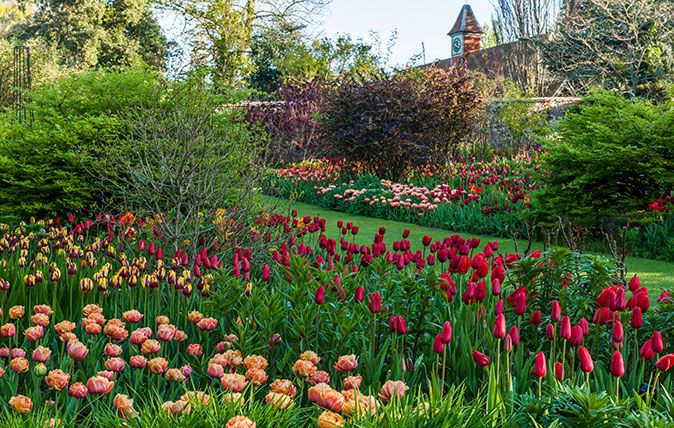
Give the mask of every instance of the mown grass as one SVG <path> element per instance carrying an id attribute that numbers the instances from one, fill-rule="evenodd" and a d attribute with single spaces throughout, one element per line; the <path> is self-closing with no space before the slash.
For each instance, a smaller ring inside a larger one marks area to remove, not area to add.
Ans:
<path id="1" fill-rule="evenodd" d="M 380 219 L 327 210 L 320 207 L 299 202 L 291 202 L 287 200 L 268 196 L 262 196 L 262 203 L 273 207 L 282 213 L 288 212 L 292 209 L 296 209 L 300 215 L 318 216 L 326 219 L 329 226 L 327 233 L 329 237 L 338 238 L 338 230 L 335 226 L 338 220 L 351 221 L 360 228 L 360 232 L 355 241 L 360 244 L 370 244 L 374 235 L 380 226 L 387 227 L 387 237 L 400 237 L 404 229 L 409 229 L 411 242 L 413 246 L 421 247 L 421 238 L 425 235 L 429 235 L 435 240 L 442 239 L 455 233 L 447 230 L 425 227 L 407 223 Z M 642 284 L 652 290 L 651 296 L 656 297 L 659 291 L 666 289 L 674 289 L 674 263 L 653 260 L 635 257 L 628 257 L 626 261 L 629 276 L 636 274 L 641 278 Z M 475 237 L 480 238 L 482 242 L 491 241 L 499 241 L 501 250 L 505 252 L 523 251 L 529 244 L 525 241 L 464 233 L 460 233 L 464 237 Z M 543 243 L 533 242 L 532 249 L 543 249 Z"/>

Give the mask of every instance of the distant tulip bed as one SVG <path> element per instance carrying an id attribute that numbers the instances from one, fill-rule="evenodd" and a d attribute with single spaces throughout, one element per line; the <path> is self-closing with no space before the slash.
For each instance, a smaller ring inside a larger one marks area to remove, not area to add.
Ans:
<path id="1" fill-rule="evenodd" d="M 448 229 L 461 232 L 502 236 L 507 236 L 509 231 L 523 225 L 517 214 L 531 208 L 529 193 L 539 187 L 530 176 L 537 167 L 538 153 L 516 155 L 512 159 L 501 158 L 488 162 L 456 162 L 450 166 L 435 164 L 407 169 L 400 182 L 378 179 L 373 169 L 364 165 L 346 167 L 340 159 L 326 159 L 282 167 L 272 172 L 269 177 L 270 187 L 277 195 L 284 197 L 295 197 L 302 201 L 340 211 Z"/>
<path id="2" fill-rule="evenodd" d="M 251 228 L 246 246 L 203 238 L 188 249 L 169 249 L 161 234 L 161 222 L 127 215 L 76 222 L 73 218 L 24 223 L 14 228 L 0 224 L 0 426 L 223 427 L 312 426 L 326 427 L 491 426 L 561 425 L 566 426 L 665 426 L 674 424 L 674 300 L 667 290 L 654 300 L 637 276 L 625 284 L 618 282 L 607 259 L 562 249 L 526 254 L 501 254 L 498 243 L 450 236 L 439 242 L 424 236 L 420 250 L 412 252 L 407 230 L 400 236 L 390 236 L 383 226 L 366 246 L 353 243 L 360 228 L 348 221 L 329 225 L 322 219 L 263 213 Z M 338 227 L 341 239 L 327 239 L 326 229 Z"/>

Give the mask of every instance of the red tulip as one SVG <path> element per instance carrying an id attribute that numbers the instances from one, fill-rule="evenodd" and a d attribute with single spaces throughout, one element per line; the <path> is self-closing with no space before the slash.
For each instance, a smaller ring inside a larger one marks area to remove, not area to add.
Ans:
<path id="1" fill-rule="evenodd" d="M 262 268 L 262 280 L 266 282 L 270 280 L 271 275 L 270 270 L 267 264 L 264 264 Z"/>
<path id="2" fill-rule="evenodd" d="M 642 313 L 641 308 L 637 306 L 638 307 L 634 307 L 631 314 L 630 325 L 633 329 L 638 329 L 642 328 L 643 324 L 643 317 Z"/>
<path id="3" fill-rule="evenodd" d="M 545 356 L 543 352 L 539 352 L 534 359 L 534 375 L 539 378 L 545 377 L 547 373 L 547 365 Z"/>
<path id="4" fill-rule="evenodd" d="M 538 325 L 542 322 L 542 318 L 541 314 L 539 310 L 535 310 L 532 314 L 530 321 L 532 324 L 537 325 Z"/>
<path id="5" fill-rule="evenodd" d="M 570 319 L 568 316 L 564 316 L 561 323 L 560 330 L 560 337 L 566 340 L 568 340 L 571 336 L 571 330 L 572 330 L 571 326 Z"/>
<path id="6" fill-rule="evenodd" d="M 398 330 L 397 321 L 397 316 L 391 316 L 389 319 L 389 328 L 391 332 L 395 332 Z"/>
<path id="7" fill-rule="evenodd" d="M 501 282 L 498 278 L 494 278 L 491 283 L 492 285 L 492 295 L 497 296 L 501 294 Z"/>
<path id="8" fill-rule="evenodd" d="M 651 340 L 651 344 L 653 351 L 657 354 L 658 354 L 662 352 L 664 348 L 662 336 L 660 332 L 661 331 L 657 331 L 652 334 Z"/>
<path id="9" fill-rule="evenodd" d="M 316 304 L 320 304 L 319 305 L 323 303 L 325 299 L 325 289 L 323 285 L 320 285 L 315 294 L 314 300 Z"/>
<path id="10" fill-rule="evenodd" d="M 422 239 L 422 244 L 427 247 L 428 246 L 430 245 L 432 238 L 430 236 L 426 235 L 424 235 Z"/>
<path id="11" fill-rule="evenodd" d="M 519 333 L 517 326 L 512 326 L 509 331 L 509 333 L 508 333 L 512 340 L 513 345 L 518 345 L 520 340 Z"/>
<path id="12" fill-rule="evenodd" d="M 398 333 L 403 335 L 407 334 L 408 329 L 405 321 L 403 317 L 398 315 L 397 320 L 397 331 Z"/>
<path id="13" fill-rule="evenodd" d="M 658 303 L 674 303 L 674 300 L 671 295 L 671 291 L 669 290 L 665 290 L 659 295 L 658 299 Z"/>
<path id="14" fill-rule="evenodd" d="M 582 327 L 579 325 L 577 325 L 572 327 L 571 335 L 569 341 L 569 343 L 573 346 L 579 346 L 582 342 L 584 335 L 583 337 Z"/>
<path id="15" fill-rule="evenodd" d="M 504 301 L 501 299 L 499 299 L 496 304 L 494 308 L 494 314 L 497 315 L 503 313 L 504 309 Z"/>
<path id="16" fill-rule="evenodd" d="M 653 360 L 655 357 L 655 353 L 652 348 L 652 343 L 651 339 L 649 339 L 640 347 L 639 354 L 640 358 L 645 359 L 643 360 L 649 361 Z"/>
<path id="17" fill-rule="evenodd" d="M 513 340 L 510 334 L 507 334 L 504 341 L 504 348 L 506 352 L 511 352 L 513 349 Z"/>
<path id="18" fill-rule="evenodd" d="M 610 370 L 613 376 L 620 378 L 624 376 L 625 371 L 624 370 L 624 363 L 622 354 L 618 351 L 614 351 L 610 365 Z"/>
<path id="19" fill-rule="evenodd" d="M 363 302 L 364 298 L 364 287 L 362 286 L 358 286 L 355 292 L 354 299 L 357 303 Z"/>
<path id="20" fill-rule="evenodd" d="M 580 366 L 582 371 L 586 373 L 590 373 L 593 371 L 594 367 L 592 358 L 588 350 L 585 347 L 581 346 L 578 349 L 578 353 L 580 361 Z"/>
<path id="21" fill-rule="evenodd" d="M 443 326 L 442 330 L 439 336 L 443 344 L 447 344 L 451 342 L 452 338 L 452 326 L 450 322 L 446 321 Z"/>
<path id="22" fill-rule="evenodd" d="M 561 316 L 561 308 L 559 302 L 555 299 L 552 303 L 552 307 L 550 317 L 551 320 L 555 322 L 559 320 Z"/>
<path id="23" fill-rule="evenodd" d="M 380 293 L 376 292 L 369 295 L 368 307 L 371 313 L 375 314 L 381 311 L 381 298 Z"/>
<path id="24" fill-rule="evenodd" d="M 560 362 L 556 362 L 555 367 L 555 376 L 556 380 L 561 382 L 564 378 L 564 367 L 562 363 Z"/>
<path id="25" fill-rule="evenodd" d="M 665 372 L 669 371 L 673 366 L 674 368 L 674 353 L 670 354 L 665 355 L 659 359 L 656 363 L 656 367 L 661 371 Z"/>
<path id="26" fill-rule="evenodd" d="M 494 337 L 498 339 L 502 339 L 505 338 L 506 334 L 506 323 L 505 316 L 501 313 L 502 314 L 498 314 L 494 323 L 493 332 Z"/>
<path id="27" fill-rule="evenodd" d="M 629 287 L 630 291 L 634 292 L 635 291 L 641 287 L 640 279 L 639 278 L 637 275 L 635 275 L 630 279 L 629 283 Z"/>
<path id="28" fill-rule="evenodd" d="M 515 314 L 520 316 L 524 314 L 526 310 L 526 304 L 527 296 L 526 289 L 521 289 L 522 291 L 518 293 L 514 301 L 514 305 L 513 309 Z"/>
<path id="29" fill-rule="evenodd" d="M 586 319 L 585 318 L 581 318 L 579 322 L 579 326 L 581 327 L 584 337 L 585 336 L 589 333 L 589 325 Z"/>
<path id="30" fill-rule="evenodd" d="M 546 335 L 549 340 L 553 340 L 555 336 L 555 331 L 554 326 L 550 323 L 548 323 L 546 329 Z"/>
<path id="31" fill-rule="evenodd" d="M 473 349 L 472 352 L 472 356 L 478 367 L 483 368 L 484 368 L 490 365 L 491 363 L 490 359 L 484 354 L 478 351 Z"/>
<path id="32" fill-rule="evenodd" d="M 441 334 L 439 334 L 435 337 L 433 345 L 433 352 L 437 354 L 441 354 L 443 353 L 445 344 L 443 343 L 441 338 Z"/>
<path id="33" fill-rule="evenodd" d="M 614 343 L 620 343 L 623 341 L 624 337 L 624 332 L 622 324 L 619 319 L 614 322 L 614 323 L 612 331 L 612 339 Z"/>

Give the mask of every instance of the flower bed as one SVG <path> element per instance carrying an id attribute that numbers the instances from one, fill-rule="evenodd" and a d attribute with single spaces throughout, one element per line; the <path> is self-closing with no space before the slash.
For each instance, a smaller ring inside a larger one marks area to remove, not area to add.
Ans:
<path id="1" fill-rule="evenodd" d="M 587 414 L 578 408 L 589 408 L 603 424 L 674 422 L 671 369 L 674 365 L 674 303 L 667 290 L 654 302 L 637 276 L 624 285 L 616 282 L 608 260 L 559 250 L 526 254 L 500 254 L 498 243 L 452 236 L 438 242 L 424 236 L 421 250 L 412 253 L 407 235 L 392 237 L 382 227 L 368 246 L 353 243 L 360 230 L 348 221 L 329 226 L 321 218 L 262 215 L 251 232 L 250 248 L 209 245 L 192 252 L 172 251 L 146 220 L 136 225 L 132 216 L 62 224 L 56 221 L 0 228 L 0 383 L 3 426 L 43 425 L 118 426 L 121 419 L 132 426 L 322 426 L 427 426 L 528 424 L 533 419 L 544 426 L 561 417 L 571 425 L 586 423 Z M 327 239 L 327 227 L 339 227 L 342 239 Z"/>
<path id="2" fill-rule="evenodd" d="M 455 163 L 450 166 L 430 165 L 409 169 L 400 183 L 377 179 L 372 170 L 364 165 L 346 167 L 341 161 L 327 159 L 278 169 L 269 176 L 269 185 L 272 191 L 283 197 L 297 197 L 302 201 L 341 211 L 444 228 L 458 231 L 506 236 L 512 229 L 523 226 L 519 214 L 531 208 L 529 192 L 538 188 L 530 175 L 536 167 L 537 156 L 521 155 L 509 160 L 495 160 L 491 162 Z"/>

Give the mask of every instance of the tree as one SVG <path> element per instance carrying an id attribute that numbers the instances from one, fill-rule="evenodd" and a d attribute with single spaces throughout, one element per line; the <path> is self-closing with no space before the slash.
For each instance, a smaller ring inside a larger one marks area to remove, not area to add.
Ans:
<path id="1" fill-rule="evenodd" d="M 251 87 L 261 91 L 273 92 L 287 82 L 311 80 L 315 78 L 328 78 L 347 73 L 356 76 L 366 76 L 377 73 L 384 68 L 388 53 L 382 51 L 377 33 L 371 33 L 371 40 L 354 39 L 348 34 L 339 35 L 334 38 L 325 37 L 313 40 L 304 32 L 302 24 L 280 21 L 276 25 L 262 27 L 253 37 L 251 56 L 255 69 L 250 78 Z M 388 41 L 388 50 L 395 39 L 395 32 Z"/>
<path id="2" fill-rule="evenodd" d="M 256 70 L 253 65 L 262 65 L 260 74 L 253 77 L 253 81 L 260 79 L 262 87 L 266 89 L 268 79 L 277 86 L 271 88 L 271 92 L 278 87 L 269 58 L 277 56 L 279 52 L 276 48 L 289 42 L 288 37 L 293 37 L 295 23 L 313 22 L 313 18 L 330 0 L 165 0 L 160 4 L 165 8 L 185 18 L 187 24 L 185 33 L 192 43 L 192 67 L 205 70 L 218 90 L 242 87 L 247 83 L 249 75 Z M 262 35 L 263 39 L 268 36 L 268 41 L 257 39 L 253 45 L 253 34 Z M 261 55 L 261 58 L 250 58 L 254 55 Z"/>
<path id="3" fill-rule="evenodd" d="M 147 0 L 116 0 L 108 2 L 103 0 L 47 0 L 39 4 L 34 14 L 27 19 L 17 30 L 18 35 L 22 40 L 39 39 L 44 40 L 56 48 L 61 56 L 61 64 L 78 69 L 86 69 L 102 66 L 129 66 L 144 63 L 157 70 L 164 69 L 168 53 L 167 41 L 151 12 L 151 2 Z"/>
<path id="4" fill-rule="evenodd" d="M 343 79 L 328 96 L 326 105 L 321 114 L 321 132 L 333 154 L 354 162 L 365 162 L 377 169 L 382 176 L 395 180 L 399 179 L 407 166 L 430 162 L 444 162 L 448 160 L 454 148 L 463 140 L 470 130 L 472 116 L 478 104 L 471 80 L 463 70 L 455 68 L 447 71 L 432 67 L 426 69 L 381 76 L 360 82 L 348 77 Z"/>
<path id="5" fill-rule="evenodd" d="M 569 17 L 560 24 L 549 42 L 542 44 L 544 61 L 551 71 L 570 81 L 584 85 L 600 84 L 608 88 L 616 89 L 630 97 L 641 95 L 651 96 L 657 94 L 657 81 L 671 79 L 674 45 L 674 3 L 669 0 L 586 0 L 577 5 Z"/>
<path id="6" fill-rule="evenodd" d="M 521 92 L 536 95 L 547 95 L 550 88 L 554 83 L 552 77 L 542 62 L 540 49 L 535 41 L 552 31 L 560 13 L 560 0 L 497 0 L 495 6 L 495 14 L 492 20 L 493 35 L 497 45 L 504 44 L 510 44 L 507 48 L 502 49 L 502 55 L 500 59 L 504 72 L 518 87 Z"/>

